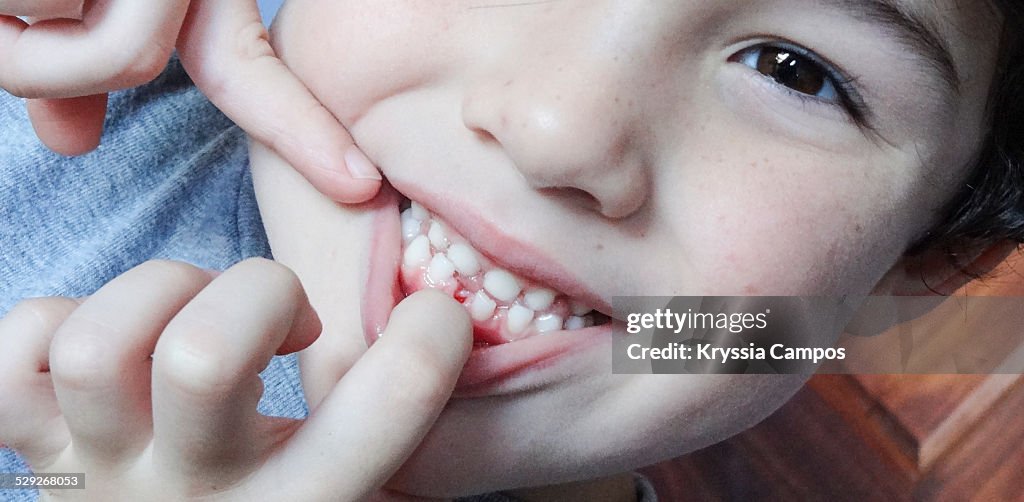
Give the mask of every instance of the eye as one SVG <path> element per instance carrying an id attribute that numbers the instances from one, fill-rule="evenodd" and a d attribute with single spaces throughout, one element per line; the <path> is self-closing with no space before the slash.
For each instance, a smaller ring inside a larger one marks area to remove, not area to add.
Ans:
<path id="1" fill-rule="evenodd" d="M 798 93 L 817 98 L 824 101 L 839 103 L 843 101 L 832 71 L 816 60 L 795 50 L 778 46 L 762 45 L 746 49 L 735 55 L 734 60 L 751 68 L 780 84 Z"/>
<path id="2" fill-rule="evenodd" d="M 741 50 L 729 58 L 730 62 L 738 63 L 750 68 L 784 88 L 791 96 L 819 104 L 838 107 L 844 111 L 853 123 L 866 130 L 872 130 L 871 119 L 873 115 L 871 109 L 862 97 L 856 80 L 833 64 L 809 50 L 787 42 L 780 41 L 760 44 Z"/>

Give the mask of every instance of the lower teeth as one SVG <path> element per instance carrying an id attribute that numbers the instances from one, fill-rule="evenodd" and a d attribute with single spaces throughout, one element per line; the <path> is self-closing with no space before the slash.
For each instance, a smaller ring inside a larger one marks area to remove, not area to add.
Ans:
<path id="1" fill-rule="evenodd" d="M 514 339 L 561 330 L 576 330 L 596 325 L 598 314 L 578 301 L 544 287 L 522 287 L 526 281 L 503 269 L 492 267 L 485 271 L 481 264 L 485 261 L 473 248 L 451 232 L 445 224 L 437 220 L 419 204 L 412 202 L 407 207 L 403 204 L 401 219 L 403 250 L 403 277 L 406 273 L 421 279 L 424 286 L 440 289 L 454 289 L 454 296 L 463 301 L 475 322 L 500 326 L 505 338 Z"/>
<path id="2" fill-rule="evenodd" d="M 554 314 L 545 314 L 540 316 L 536 320 L 536 324 L 537 330 L 541 333 L 563 329 L 563 320 L 561 316 Z"/>

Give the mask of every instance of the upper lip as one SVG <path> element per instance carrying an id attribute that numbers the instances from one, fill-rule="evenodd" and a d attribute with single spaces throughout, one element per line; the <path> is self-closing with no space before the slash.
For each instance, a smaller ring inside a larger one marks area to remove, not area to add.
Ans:
<path id="1" fill-rule="evenodd" d="M 396 190 L 410 199 L 418 202 L 441 218 L 469 241 L 473 247 L 502 267 L 516 274 L 549 286 L 585 304 L 591 308 L 611 317 L 612 311 L 610 304 L 597 293 L 539 250 L 504 232 L 494 223 L 478 216 L 477 213 L 449 198 L 439 196 L 412 184 L 404 183 L 400 180 L 388 179 Z"/>

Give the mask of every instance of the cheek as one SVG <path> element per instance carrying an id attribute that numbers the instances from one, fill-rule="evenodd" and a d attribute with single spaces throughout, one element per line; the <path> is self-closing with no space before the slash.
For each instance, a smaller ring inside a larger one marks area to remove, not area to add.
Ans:
<path id="1" fill-rule="evenodd" d="M 913 224 L 903 216 L 914 211 L 900 202 L 907 188 L 896 181 L 882 182 L 875 169 L 810 154 L 764 150 L 741 152 L 734 145 L 732 155 L 704 157 L 707 162 L 701 169 L 687 169 L 675 186 L 687 187 L 669 210 L 678 242 L 684 243 L 698 274 L 707 289 L 721 295 L 819 295 L 867 293 L 900 256 Z"/>
<path id="2" fill-rule="evenodd" d="M 280 57 L 320 101 L 346 125 L 350 126 L 373 104 L 401 91 L 418 85 L 438 74 L 444 61 L 446 38 L 440 35 L 448 30 L 450 22 L 443 7 L 429 2 L 393 0 L 351 0 L 343 2 L 320 2 L 309 0 L 290 0 L 272 30 L 272 42 Z"/>
<path id="3" fill-rule="evenodd" d="M 895 260 L 879 252 L 886 247 L 865 235 L 862 224 L 844 214 L 826 214 L 814 219 L 812 211 L 797 214 L 786 211 L 804 209 L 797 206 L 774 208 L 770 205 L 741 206 L 721 212 L 720 224 L 717 229 L 724 237 L 708 250 L 706 259 L 713 262 L 710 275 L 722 284 L 729 284 L 734 294 L 753 295 L 826 295 L 868 292 Z M 769 218 L 762 216 L 771 212 L 776 213 Z"/>

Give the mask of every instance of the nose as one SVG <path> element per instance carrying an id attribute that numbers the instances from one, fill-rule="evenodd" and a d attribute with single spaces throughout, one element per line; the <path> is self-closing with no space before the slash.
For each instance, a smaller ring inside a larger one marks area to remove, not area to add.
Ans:
<path id="1" fill-rule="evenodd" d="M 501 64 L 502 73 L 494 73 L 471 86 L 463 103 L 462 116 L 464 124 L 484 140 L 497 141 L 531 187 L 583 204 L 609 218 L 624 218 L 639 210 L 647 199 L 648 179 L 640 138 L 637 133 L 642 125 L 638 108 L 629 91 L 629 68 L 609 55 L 602 56 L 590 54 L 591 60 L 586 60 L 585 52 L 564 50 L 517 65 Z M 588 196 L 579 197 L 581 191 Z"/>

